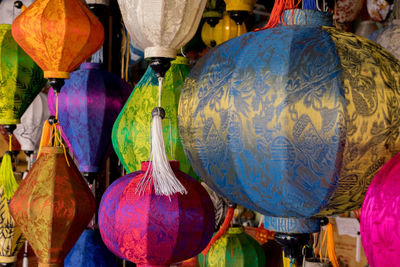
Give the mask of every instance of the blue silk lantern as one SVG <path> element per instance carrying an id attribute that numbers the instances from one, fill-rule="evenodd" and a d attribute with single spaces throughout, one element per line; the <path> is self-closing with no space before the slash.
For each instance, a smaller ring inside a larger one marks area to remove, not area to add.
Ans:
<path id="1" fill-rule="evenodd" d="M 82 234 L 72 249 L 69 253 L 64 261 L 64 266 L 67 267 L 117 267 L 116 259 L 114 255 L 109 251 L 103 242 L 99 230 L 87 229 Z"/>
<path id="2" fill-rule="evenodd" d="M 96 63 L 83 63 L 79 70 L 72 73 L 70 79 L 66 81 L 62 91 L 59 95 L 59 121 L 62 127 L 63 138 L 66 139 L 79 163 L 79 171 L 88 173 L 99 172 L 102 164 L 106 157 L 108 151 L 111 147 L 111 133 L 113 124 L 129 95 L 132 90 L 130 85 L 113 74 L 101 69 L 101 65 Z M 54 114 L 56 107 L 56 98 L 53 90 L 50 90 L 48 99 L 50 112 Z"/>
<path id="3" fill-rule="evenodd" d="M 400 113 L 398 107 L 400 100 L 400 64 L 392 55 L 376 44 L 364 38 L 333 28 L 330 16 L 318 10 L 285 10 L 282 18 L 285 22 L 275 28 L 244 34 L 217 47 L 200 59 L 189 75 L 181 95 L 179 107 L 179 123 L 181 140 L 190 163 L 199 176 L 214 190 L 235 203 L 265 214 L 265 227 L 270 230 L 286 233 L 308 233 L 319 231 L 319 218 L 336 213 L 359 208 L 368 186 L 378 169 L 400 149 Z"/>

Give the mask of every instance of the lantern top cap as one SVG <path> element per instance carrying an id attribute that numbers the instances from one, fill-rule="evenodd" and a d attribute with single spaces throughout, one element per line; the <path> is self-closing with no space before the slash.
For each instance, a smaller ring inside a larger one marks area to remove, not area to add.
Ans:
<path id="1" fill-rule="evenodd" d="M 179 161 L 169 161 L 171 167 L 173 171 L 179 171 Z M 141 162 L 141 171 L 142 171 L 146 172 L 150 163 L 151 166 L 151 161 L 144 161 L 146 162 Z"/>
<path id="2" fill-rule="evenodd" d="M 284 11 L 282 18 L 283 25 L 300 25 L 329 26 L 333 26 L 333 15 L 327 12 L 322 12 L 317 10 L 305 9 L 289 9 Z"/>
<path id="3" fill-rule="evenodd" d="M 11 24 L 0 24 L 0 29 L 12 30 L 11 29 Z"/>
<path id="4" fill-rule="evenodd" d="M 100 63 L 93 63 L 89 62 L 85 62 L 81 64 L 80 68 L 81 70 L 90 69 L 102 69 L 102 64 Z"/>
<path id="5" fill-rule="evenodd" d="M 227 232 L 229 234 L 240 234 L 244 232 L 244 228 L 241 226 L 239 227 L 230 227 Z"/>

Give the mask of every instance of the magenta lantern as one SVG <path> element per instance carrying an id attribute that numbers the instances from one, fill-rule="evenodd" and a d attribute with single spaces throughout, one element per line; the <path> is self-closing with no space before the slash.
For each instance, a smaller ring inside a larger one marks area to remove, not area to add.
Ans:
<path id="1" fill-rule="evenodd" d="M 175 175 L 186 189 L 188 193 L 184 195 L 177 193 L 170 197 L 155 195 L 153 185 L 147 188 L 143 194 L 136 193 L 136 187 L 146 172 L 149 162 L 142 163 L 141 170 L 127 175 L 117 180 L 107 189 L 102 198 L 99 211 L 99 227 L 104 242 L 111 251 L 118 256 L 134 262 L 139 266 L 168 266 L 173 263 L 185 260 L 197 255 L 206 247 L 212 236 L 214 228 L 214 208 L 211 200 L 205 189 L 194 179 L 179 170 L 179 162 L 173 161 L 170 163 Z"/>
<path id="2" fill-rule="evenodd" d="M 400 199 L 399 195 L 400 189 L 400 152 L 387 162 L 379 171 L 372 181 L 368 189 L 362 206 L 360 219 L 361 229 L 361 239 L 366 256 L 371 267 L 377 267 L 398 266 L 400 259 Z"/>

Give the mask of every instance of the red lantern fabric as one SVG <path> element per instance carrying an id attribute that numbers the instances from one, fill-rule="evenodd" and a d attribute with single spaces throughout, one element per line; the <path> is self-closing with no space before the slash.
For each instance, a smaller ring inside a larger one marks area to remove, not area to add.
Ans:
<path id="1" fill-rule="evenodd" d="M 206 191 L 197 181 L 180 171 L 178 161 L 172 161 L 171 166 L 175 175 L 189 193 L 184 195 L 177 193 L 169 197 L 155 194 L 153 185 L 148 186 L 142 196 L 136 193 L 137 186 L 147 170 L 148 162 L 142 164 L 141 170 L 127 175 L 114 182 L 103 195 L 99 210 L 99 226 L 102 237 L 107 247 L 115 254 L 130 261 L 134 262 L 139 266 L 168 266 L 173 263 L 188 259 L 198 254 L 205 248 L 212 236 L 214 228 L 214 210 L 212 202 Z"/>
<path id="2" fill-rule="evenodd" d="M 69 155 L 65 154 L 62 147 L 43 147 L 41 151 L 41 155 L 35 163 L 25 179 L 21 183 L 14 195 L 10 204 L 10 210 L 11 214 L 34 251 L 39 260 L 39 267 L 50 267 L 63 266 L 64 259 L 79 238 L 81 234 L 93 216 L 95 211 L 95 200 L 88 186 Z"/>
<path id="3" fill-rule="evenodd" d="M 102 25 L 96 17 L 85 5 L 82 0 L 37 0 L 15 19 L 12 25 L 12 34 L 15 40 L 30 57 L 43 69 L 45 78 L 69 78 L 69 73 L 72 71 L 102 46 L 104 39 L 104 30 Z"/>

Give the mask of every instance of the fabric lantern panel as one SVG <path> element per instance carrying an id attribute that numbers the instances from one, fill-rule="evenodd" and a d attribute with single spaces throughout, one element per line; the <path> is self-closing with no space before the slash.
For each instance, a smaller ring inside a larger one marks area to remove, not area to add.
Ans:
<path id="1" fill-rule="evenodd" d="M 113 127 L 112 136 L 112 142 L 116 153 L 126 170 L 130 172 L 140 169 L 141 162 L 149 159 L 150 151 L 150 135 L 149 128 L 152 109 L 158 105 L 157 94 L 158 96 L 158 80 L 150 66 L 135 88 L 115 122 Z M 164 137 L 167 155 L 172 155 L 176 160 L 180 161 L 181 170 L 191 176 L 195 175 L 184 153 L 179 137 L 177 117 L 179 98 L 183 83 L 190 70 L 187 58 L 179 57 L 171 63 L 171 67 L 166 73 L 163 84 L 161 101 L 168 117 L 171 123 L 171 128 L 169 125 L 169 120 L 163 120 L 164 130 Z"/>
<path id="2" fill-rule="evenodd" d="M 43 87 L 47 81 L 43 77 L 43 72 L 15 41 L 12 36 L 11 31 L 11 25 L 5 24 L 1 24 L 0 27 L 0 124 L 7 125 L 17 124 L 20 123 L 20 119 L 33 100 Z"/>
<path id="3" fill-rule="evenodd" d="M 140 0 L 135 1 L 127 0 L 118 0 L 118 2 L 125 25 L 130 35 L 141 47 L 145 49 L 145 58 L 154 57 L 175 58 L 177 50 L 184 46 L 195 34 L 207 1 L 205 0 L 182 0 L 170 1 L 158 0 L 154 1 Z"/>
<path id="4" fill-rule="evenodd" d="M 179 170 L 179 162 L 173 161 L 171 165 L 175 175 L 186 189 L 188 193 L 184 194 L 177 193 L 169 197 L 155 194 L 153 185 L 146 187 L 144 193 L 140 194 L 136 192 L 138 186 L 148 167 L 149 162 L 143 162 L 141 170 L 127 175 L 115 181 L 112 185 L 108 187 L 102 198 L 99 210 L 99 227 L 104 242 L 111 251 L 118 256 L 134 262 L 139 266 L 165 266 L 191 258 L 201 252 L 206 246 L 210 240 L 214 229 L 214 214 L 213 205 L 205 189 L 195 180 Z"/>
<path id="5" fill-rule="evenodd" d="M 39 93 L 39 94 L 25 112 L 21 118 L 21 124 L 18 124 L 16 129 L 13 133 L 18 140 L 21 145 L 21 149 L 25 151 L 37 151 L 39 147 L 43 124 L 44 122 L 50 115 L 47 103 L 47 95 L 44 93 Z"/>
<path id="6" fill-rule="evenodd" d="M 99 230 L 90 229 L 86 229 L 79 238 L 72 249 L 68 254 L 64 262 L 64 267 L 117 267 L 116 259 L 114 255 L 109 251 L 103 242 L 101 238 Z"/>
<path id="7" fill-rule="evenodd" d="M 260 244 L 253 238 L 244 232 L 243 227 L 233 227 L 228 229 L 227 233 L 215 242 L 210 249 L 208 253 L 204 258 L 203 254 L 199 254 L 199 265 L 205 267 L 213 266 L 226 267 L 265 267 L 265 256 L 264 251 Z"/>
<path id="8" fill-rule="evenodd" d="M 64 152 L 63 147 L 43 147 L 41 151 L 41 155 L 34 164 L 27 176 L 21 183 L 18 189 L 11 200 L 10 207 L 11 214 L 18 225 L 34 251 L 38 259 L 39 267 L 52 266 L 63 266 L 64 260 L 68 253 L 75 243 L 93 216 L 95 211 L 95 201 L 93 195 L 69 154 Z"/>
<path id="9" fill-rule="evenodd" d="M 275 232 L 303 233 L 319 231 L 319 217 L 356 209 L 360 206 L 368 186 L 378 169 L 400 149 L 399 136 L 396 129 L 400 126 L 400 115 L 397 108 L 400 98 L 398 91 L 400 63 L 381 47 L 364 38 L 319 24 L 327 19 L 327 14 L 311 10 L 285 11 L 283 18 L 288 25 L 246 34 L 226 42 L 208 53 L 195 65 L 184 85 L 179 103 L 179 123 L 181 140 L 190 163 L 200 177 L 214 190 L 233 202 L 266 215 L 264 227 Z"/>
<path id="10" fill-rule="evenodd" d="M 360 222 L 361 238 L 365 254 L 370 265 L 374 267 L 396 266 L 400 260 L 400 228 L 399 224 L 400 212 L 400 201 L 398 197 L 400 186 L 400 154 L 397 154 L 381 168 L 371 183 L 366 194 L 361 211 Z"/>
<path id="11" fill-rule="evenodd" d="M 33 4 L 28 7 L 22 14 L 15 19 L 12 25 L 12 34 L 17 42 L 32 58 L 43 70 L 45 78 L 69 78 L 69 74 L 86 59 L 102 47 L 104 39 L 104 30 L 102 25 L 96 17 L 85 5 L 83 1 L 79 0 L 36 0 Z"/>
<path id="12" fill-rule="evenodd" d="M 83 63 L 79 69 L 71 74 L 71 78 L 65 82 L 63 89 L 59 94 L 59 112 L 58 116 L 64 138 L 71 147 L 72 151 L 79 163 L 79 170 L 83 172 L 99 172 L 104 161 L 111 146 L 111 137 L 112 127 L 125 102 L 132 90 L 131 86 L 117 76 L 113 74 L 101 69 L 101 65 L 96 63 Z M 56 98 L 53 90 L 50 90 L 48 102 L 51 113 L 55 115 Z"/>

